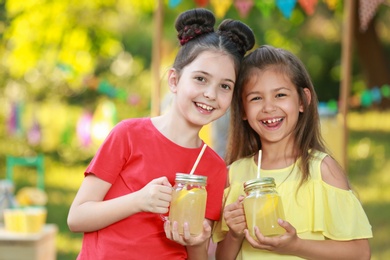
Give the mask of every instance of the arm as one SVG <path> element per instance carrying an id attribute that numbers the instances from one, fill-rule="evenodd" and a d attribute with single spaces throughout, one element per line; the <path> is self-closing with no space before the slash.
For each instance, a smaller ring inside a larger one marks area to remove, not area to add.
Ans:
<path id="1" fill-rule="evenodd" d="M 224 239 L 218 243 L 216 251 L 216 259 L 236 259 L 237 255 L 241 248 L 242 243 L 245 237 L 244 230 L 246 227 L 245 215 L 243 206 L 242 201 L 245 198 L 241 195 L 238 200 L 234 203 L 226 206 L 224 209 L 224 216 L 226 223 L 229 227 L 229 231 Z"/>
<path id="2" fill-rule="evenodd" d="M 166 177 L 163 177 L 153 180 L 140 190 L 120 197 L 105 201 L 103 199 L 110 188 L 111 184 L 102 180 L 91 173 L 85 177 L 75 198 L 70 208 L 67 221 L 69 228 L 72 232 L 91 232 L 101 229 L 129 216 L 142 211 L 146 212 L 163 213 L 168 212 L 168 208 L 171 197 L 172 188 Z"/>
<path id="3" fill-rule="evenodd" d="M 249 243 L 255 248 L 262 249 L 285 255 L 293 255 L 307 259 L 320 260 L 322 259 L 327 260 L 338 259 L 336 260 L 345 259 L 370 259 L 370 247 L 367 239 L 359 239 L 347 241 L 323 240 L 310 240 L 300 239 L 296 234 L 296 230 L 292 225 L 285 221 L 279 220 L 279 224 L 286 229 L 286 233 L 276 237 L 264 237 L 259 231 L 257 227 L 255 227 L 255 231 L 258 241 L 254 240 L 249 234 L 248 230 L 245 230 L 245 236 Z"/>
<path id="4" fill-rule="evenodd" d="M 307 259 L 370 259 L 371 254 L 368 239 L 355 239 L 347 241 L 339 241 L 327 239 L 325 240 L 307 240 L 301 239 L 297 236 L 295 228 L 291 224 L 286 221 L 279 220 L 279 224 L 286 229 L 286 233 L 277 237 L 264 237 L 256 226 L 256 234 L 258 241 L 257 241 L 250 237 L 248 231 L 246 230 L 246 238 L 251 245 L 256 248 L 272 251 L 281 254 L 285 254 L 298 256 Z M 335 187 L 346 190 L 350 189 L 347 177 L 342 169 L 334 159 L 328 156 L 324 158 L 321 164 L 321 174 L 323 181 Z"/>
<path id="5" fill-rule="evenodd" d="M 200 243 L 200 244 L 192 246 L 188 246 L 186 247 L 188 255 L 188 260 L 201 260 L 208 259 L 208 248 L 210 240 L 211 232 L 211 228 L 213 225 L 213 221 L 206 219 L 205 218 L 204 229 L 204 234 L 206 234 L 207 239 Z"/>

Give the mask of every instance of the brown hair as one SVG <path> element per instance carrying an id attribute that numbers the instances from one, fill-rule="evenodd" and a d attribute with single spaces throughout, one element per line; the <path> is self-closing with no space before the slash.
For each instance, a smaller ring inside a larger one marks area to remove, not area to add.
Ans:
<path id="1" fill-rule="evenodd" d="M 256 70 L 265 70 L 271 67 L 278 70 L 289 78 L 296 88 L 300 99 L 303 105 L 304 113 L 300 113 L 297 124 L 294 131 L 294 144 L 296 149 L 295 160 L 301 158 L 299 166 L 303 174 L 301 177 L 301 184 L 305 182 L 310 176 L 309 167 L 309 162 L 311 158 L 310 149 L 327 152 L 320 133 L 320 124 L 318 110 L 318 103 L 317 96 L 309 75 L 303 63 L 294 55 L 286 50 L 265 45 L 260 47 L 245 57 L 242 63 L 236 86 L 234 90 L 231 111 L 229 134 L 227 146 L 226 161 L 228 165 L 241 158 L 253 156 L 261 147 L 261 143 L 259 135 L 252 129 L 247 121 L 242 119 L 244 112 L 242 93 L 246 85 Z M 311 102 L 308 101 L 304 92 L 305 88 L 309 89 L 311 94 Z"/>

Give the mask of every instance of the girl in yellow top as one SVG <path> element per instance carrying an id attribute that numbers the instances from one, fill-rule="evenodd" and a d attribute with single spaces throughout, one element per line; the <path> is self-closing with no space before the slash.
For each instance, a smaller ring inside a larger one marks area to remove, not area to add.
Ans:
<path id="1" fill-rule="evenodd" d="M 320 125 L 317 107 L 317 97 L 308 73 L 300 60 L 288 51 L 268 46 L 262 46 L 244 58 L 236 87 L 231 110 L 230 132 L 226 157 L 227 162 L 230 166 L 229 173 L 229 187 L 225 189 L 225 198 L 223 216 L 216 225 L 213 240 L 217 243 L 216 258 L 225 260 L 232 259 L 355 259 L 370 259 L 370 251 L 368 239 L 372 237 L 371 227 L 362 206 L 351 190 L 346 176 L 339 164 L 327 153 L 320 134 Z M 256 240 L 252 238 L 248 233 L 242 201 L 244 196 L 243 182 L 257 177 L 257 160 L 259 148 L 262 150 L 261 177 L 274 177 L 277 189 L 282 198 L 286 219 L 278 219 L 278 224 L 286 230 L 284 234 L 272 237 L 266 237 L 255 227 Z"/>

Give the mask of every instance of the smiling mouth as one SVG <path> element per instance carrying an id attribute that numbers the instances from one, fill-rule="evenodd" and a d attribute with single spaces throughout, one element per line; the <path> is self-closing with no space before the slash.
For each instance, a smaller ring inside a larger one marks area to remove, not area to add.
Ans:
<path id="1" fill-rule="evenodd" d="M 200 103 L 196 103 L 195 101 L 195 105 L 198 107 L 210 112 L 210 111 L 214 110 L 214 108 L 205 104 Z"/>
<path id="2" fill-rule="evenodd" d="M 284 118 L 275 118 L 273 119 L 265 120 L 261 120 L 262 123 L 266 125 L 269 125 L 281 122 L 283 119 Z"/>

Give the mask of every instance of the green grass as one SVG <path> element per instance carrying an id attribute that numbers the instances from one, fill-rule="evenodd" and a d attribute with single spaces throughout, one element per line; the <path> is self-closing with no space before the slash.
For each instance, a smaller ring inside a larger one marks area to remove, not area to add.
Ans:
<path id="1" fill-rule="evenodd" d="M 351 113 L 349 120 L 350 127 L 348 153 L 349 169 L 348 174 L 352 185 L 359 197 L 367 214 L 373 228 L 374 238 L 370 240 L 373 260 L 390 259 L 390 220 L 390 178 L 389 170 L 390 166 L 390 126 L 387 122 L 390 117 L 390 113 L 377 113 L 359 114 Z M 71 233 L 68 229 L 66 222 L 67 214 L 71 203 L 83 178 L 83 174 L 86 164 L 82 163 L 75 165 L 65 165 L 56 158 L 45 156 L 45 181 L 46 189 L 49 199 L 47 206 L 48 212 L 47 222 L 58 224 L 59 231 L 56 239 L 58 260 L 64 260 L 75 259 L 80 248 L 82 235 Z M 33 169 L 15 169 L 15 181 L 17 189 L 35 182 L 35 173 Z M 0 179 L 5 177 L 0 174 Z"/>

